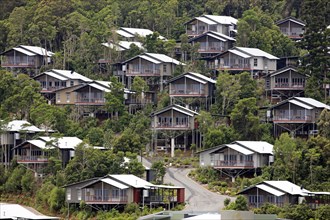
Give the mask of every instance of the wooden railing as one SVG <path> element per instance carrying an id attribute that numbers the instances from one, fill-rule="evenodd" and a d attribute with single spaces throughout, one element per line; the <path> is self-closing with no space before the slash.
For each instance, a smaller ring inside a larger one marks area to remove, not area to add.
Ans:
<path id="1" fill-rule="evenodd" d="M 17 161 L 22 163 L 27 162 L 25 163 L 29 162 L 33 162 L 38 163 L 48 162 L 48 158 L 47 157 L 37 156 L 17 156 Z"/>
<path id="2" fill-rule="evenodd" d="M 102 203 L 107 204 L 105 203 L 118 204 L 123 204 L 127 203 L 128 199 L 127 196 L 114 197 L 106 196 L 98 196 L 92 195 L 94 196 L 86 196 L 86 198 L 85 202 L 88 203 Z"/>
<path id="3" fill-rule="evenodd" d="M 213 167 L 254 167 L 254 162 L 252 161 L 245 161 L 229 160 L 216 160 L 215 162 L 214 160 Z"/>
<path id="4" fill-rule="evenodd" d="M 160 75 L 160 70 L 158 69 L 152 69 L 142 68 L 139 70 L 129 69 L 126 74 L 131 75 Z"/>

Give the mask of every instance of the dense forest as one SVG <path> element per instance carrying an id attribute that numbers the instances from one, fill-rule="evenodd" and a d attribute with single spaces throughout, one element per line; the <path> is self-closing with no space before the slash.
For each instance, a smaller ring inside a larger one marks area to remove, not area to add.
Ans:
<path id="1" fill-rule="evenodd" d="M 199 60 L 194 47 L 188 44 L 184 23 L 195 17 L 203 14 L 224 15 L 232 16 L 239 19 L 236 45 L 247 47 L 256 47 L 279 57 L 290 56 L 301 56 L 300 70 L 310 76 L 305 95 L 329 103 L 324 85 L 329 83 L 330 76 L 329 71 L 330 61 L 329 54 L 330 36 L 327 27 L 330 23 L 330 7 L 326 0 L 170 0 L 97 0 L 1 0 L 0 15 L 0 52 L 21 44 L 39 46 L 55 52 L 53 63 L 42 70 L 53 68 L 74 70 L 92 79 L 112 81 L 112 92 L 107 95 L 105 110 L 111 112 L 117 112 L 116 116 L 101 122 L 91 117 L 79 118 L 76 111 L 69 106 L 63 108 L 48 104 L 40 92 L 40 85 L 25 74 L 14 75 L 4 70 L 0 71 L 0 126 L 13 119 L 25 119 L 38 126 L 57 131 L 56 136 L 76 136 L 93 146 L 102 146 L 112 150 L 100 151 L 82 146 L 77 147 L 75 157 L 64 170 L 55 154 L 45 172 L 46 176 L 42 181 L 34 179 L 32 172 L 13 162 L 8 170 L 0 165 L 0 194 L 5 196 L 0 198 L 10 200 L 12 195 L 16 195 L 20 202 L 24 196 L 32 196 L 33 200 L 26 203 L 32 205 L 35 201 L 40 210 L 49 208 L 51 212 L 66 214 L 65 195 L 62 185 L 110 173 L 131 173 L 139 176 L 143 175 L 143 165 L 136 160 L 136 155 L 144 152 L 151 139 L 150 120 L 151 112 L 166 106 L 171 102 L 166 92 L 158 93 L 158 102 L 156 106 L 148 106 L 134 115 L 129 114 L 123 102 L 123 86 L 111 73 L 111 67 L 106 73 L 100 72 L 96 62 L 106 54 L 114 63 L 120 61 L 118 51 L 103 48 L 101 43 L 118 40 L 115 31 L 119 27 L 147 28 L 169 39 L 163 42 L 153 35 L 141 41 L 148 52 L 163 53 L 173 57 L 176 43 L 180 44 L 181 50 L 190 54 L 190 59 L 181 60 L 188 64 L 183 71 L 194 71 L 210 76 L 210 72 Z M 252 80 L 249 73 L 245 72 L 234 75 L 224 72 L 216 80 L 216 101 L 209 112 L 201 111 L 197 119 L 200 124 L 199 130 L 203 136 L 203 149 L 238 140 L 263 140 L 274 144 L 275 161 L 271 166 L 264 168 L 262 176 L 257 180 L 288 180 L 311 190 L 330 191 L 330 111 L 324 111 L 318 124 L 320 132 L 318 136 L 307 140 L 291 138 L 288 133 L 275 140 L 271 134 L 271 125 L 266 123 L 261 108 L 270 104 L 265 98 L 263 80 Z M 291 15 L 307 22 L 304 38 L 301 42 L 294 42 L 280 33 L 275 21 Z M 316 214 L 309 209 L 302 218 L 303 208 L 284 210 L 283 218 L 304 219 L 317 218 Z M 92 215 L 89 209 L 82 205 L 81 212 L 77 212 L 77 219 L 88 219 Z M 148 211 L 141 212 L 138 207 L 127 207 L 126 213 L 135 213 L 133 219 L 138 215 L 146 214 Z M 113 211 L 109 214 L 99 213 L 99 219 L 113 218 L 119 216 L 118 212 Z M 137 48 L 132 47 L 125 56 L 129 58 L 142 52 Z M 274 207 L 266 207 L 258 212 L 279 213 Z M 136 91 L 146 86 L 136 78 Z M 321 210 L 319 219 L 326 219 L 327 210 Z M 124 156 L 132 159 L 123 167 Z M 241 180 L 246 182 L 237 188 L 253 184 L 247 180 Z M 231 122 L 229 126 L 226 119 L 218 115 L 227 115 Z M 155 163 L 155 168 L 164 166 L 163 162 Z M 196 146 L 192 146 L 192 150 L 199 150 Z"/>

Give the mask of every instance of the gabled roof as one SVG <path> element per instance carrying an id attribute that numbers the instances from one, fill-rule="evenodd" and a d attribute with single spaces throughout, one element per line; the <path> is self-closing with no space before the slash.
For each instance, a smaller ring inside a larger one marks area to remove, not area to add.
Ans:
<path id="1" fill-rule="evenodd" d="M 1 210 L 0 215 L 0 219 L 29 219 L 34 220 L 41 219 L 39 220 L 57 219 L 61 219 L 58 217 L 53 217 L 44 215 L 36 210 L 30 207 L 17 204 L 1 203 L 0 204 Z"/>
<path id="2" fill-rule="evenodd" d="M 226 16 L 210 15 L 201 15 L 203 16 L 196 17 L 184 23 L 185 24 L 187 24 L 194 20 L 198 20 L 210 25 L 218 24 L 229 25 L 236 25 L 238 20 L 237 19 L 230 16 Z"/>
<path id="3" fill-rule="evenodd" d="M 236 41 L 235 39 L 226 35 L 222 34 L 218 32 L 210 31 L 208 31 L 204 33 L 193 38 L 189 39 L 189 43 L 190 42 L 194 41 L 202 37 L 207 36 L 211 37 L 218 40 L 226 42 L 227 41 Z"/>
<path id="4" fill-rule="evenodd" d="M 253 152 L 248 149 L 237 144 L 225 144 L 224 147 L 227 147 L 236 151 L 245 155 L 250 155 L 254 153 L 255 152 Z"/>
<path id="5" fill-rule="evenodd" d="M 301 20 L 290 16 L 291 17 L 287 17 L 283 19 L 276 22 L 277 25 L 284 23 L 288 21 L 290 21 L 296 23 L 300 25 L 305 26 L 306 24 L 305 22 Z"/>
<path id="6" fill-rule="evenodd" d="M 109 177 L 115 180 L 125 184 L 126 185 L 136 188 L 147 188 L 154 187 L 155 185 L 146 181 L 146 180 L 140 178 L 134 175 L 130 174 L 119 174 L 117 175 L 109 175 Z"/>
<path id="7" fill-rule="evenodd" d="M 85 87 L 88 87 L 89 86 L 101 91 L 105 92 L 109 92 L 111 91 L 110 89 L 110 85 L 108 85 L 112 82 L 106 81 L 93 81 L 89 83 L 81 86 L 74 90 L 72 91 L 77 91 Z"/>
<path id="8" fill-rule="evenodd" d="M 154 32 L 148 29 L 136 28 L 119 27 L 121 28 L 115 32 L 118 32 L 116 33 L 124 37 L 132 38 L 133 37 L 136 35 L 138 35 L 142 37 L 146 37 L 146 36 L 154 33 Z M 162 36 L 159 36 L 159 39 L 166 39 Z"/>
<path id="9" fill-rule="evenodd" d="M 305 195 L 311 191 L 309 191 L 295 184 L 288 181 L 264 181 L 263 183 L 276 189 L 292 195 Z"/>
<path id="10" fill-rule="evenodd" d="M 298 72 L 297 68 L 296 68 L 292 66 L 286 66 L 282 68 L 271 73 L 270 76 L 272 77 L 283 73 L 290 70 L 297 73 L 301 75 L 302 75 L 306 76 L 305 75 Z"/>
<path id="11" fill-rule="evenodd" d="M 235 49 L 247 54 L 248 54 L 255 57 L 265 57 L 269 59 L 279 59 L 279 58 L 272 55 L 264 51 L 257 48 L 238 47 L 234 47 L 233 49 Z"/>
<path id="12" fill-rule="evenodd" d="M 15 120 L 8 122 L 8 124 L 4 126 L 4 130 L 12 132 L 26 132 L 31 133 L 40 132 L 44 132 L 44 130 L 40 129 L 32 124 L 25 120 Z"/>
<path id="13" fill-rule="evenodd" d="M 310 110 L 315 108 L 326 109 L 330 110 L 330 106 L 316 100 L 311 98 L 301 97 L 292 97 L 277 104 L 270 107 L 270 109 L 273 109 L 279 106 L 283 105 L 287 103 L 291 103 L 295 105 L 297 105 L 303 108 Z"/>
<path id="14" fill-rule="evenodd" d="M 59 148 L 60 149 L 73 149 L 83 142 L 82 140 L 76 137 L 61 137 L 57 139 L 53 137 L 41 136 L 43 137 L 39 137 L 39 141 L 40 140 L 46 143 L 48 142 L 48 143 L 52 142 L 52 145 Z"/>
<path id="15" fill-rule="evenodd" d="M 101 177 L 103 178 L 99 178 L 89 182 L 81 187 L 79 188 L 85 188 L 98 182 L 102 182 L 115 187 L 121 189 L 128 189 L 129 187 L 108 177 Z"/>
<path id="16" fill-rule="evenodd" d="M 118 43 L 111 42 L 107 43 L 102 43 L 102 45 L 107 47 L 115 49 L 117 51 L 122 51 L 130 49 L 131 44 L 133 44 L 142 49 L 143 49 L 142 43 L 134 41 L 118 41 Z"/>
<path id="17" fill-rule="evenodd" d="M 28 56 L 35 56 L 37 55 L 50 57 L 55 54 L 54 53 L 43 48 L 35 46 L 32 46 L 20 45 L 18 46 L 13 48 L 6 51 L 2 53 L 1 54 L 1 55 L 6 53 L 11 50 L 14 50 L 24 54 Z"/>
<path id="18" fill-rule="evenodd" d="M 92 80 L 87 77 L 84 76 L 76 72 L 71 70 L 66 70 L 52 69 L 38 75 L 34 77 L 34 79 L 38 78 L 43 75 L 47 75 L 63 81 L 72 80 L 77 80 L 77 79 L 81 80 L 85 82 L 91 82 Z"/>
<path id="19" fill-rule="evenodd" d="M 173 104 L 175 105 L 171 105 L 164 108 L 158 111 L 152 113 L 151 115 L 154 116 L 152 115 L 157 115 L 172 109 L 174 110 L 182 113 L 192 117 L 195 115 L 198 115 L 198 113 L 194 111 L 187 108 L 183 107 L 179 105 Z"/>
<path id="20" fill-rule="evenodd" d="M 124 63 L 126 63 L 137 58 L 139 58 L 144 59 L 156 64 L 165 63 L 172 63 L 178 65 L 185 65 L 185 64 L 173 58 L 163 54 L 149 53 L 145 53 L 136 56 L 123 62 Z"/>
<path id="21" fill-rule="evenodd" d="M 280 59 L 268 53 L 257 48 L 238 47 L 234 47 L 224 52 L 211 57 L 211 59 L 218 57 L 230 52 L 244 58 L 259 57 L 263 57 L 274 60 Z"/>
<path id="22" fill-rule="evenodd" d="M 168 79 L 168 83 L 170 83 L 184 77 L 187 77 L 199 82 L 203 83 L 204 84 L 208 82 L 215 84 L 216 82 L 216 81 L 199 73 L 189 72 L 182 74 L 178 76 L 174 77 L 169 80 Z M 188 77 L 189 76 L 191 77 Z"/>
<path id="23" fill-rule="evenodd" d="M 263 154 L 273 154 L 273 145 L 268 143 L 269 142 L 261 141 L 237 141 L 233 142 L 245 148 L 258 153 Z"/>
<path id="24" fill-rule="evenodd" d="M 299 186 L 288 181 L 264 181 L 260 183 L 249 187 L 244 189 L 237 194 L 241 194 L 255 187 L 267 192 L 276 196 L 281 196 L 287 193 L 288 194 L 293 195 L 304 196 L 308 196 L 308 193 L 312 193 L 311 192 Z"/>

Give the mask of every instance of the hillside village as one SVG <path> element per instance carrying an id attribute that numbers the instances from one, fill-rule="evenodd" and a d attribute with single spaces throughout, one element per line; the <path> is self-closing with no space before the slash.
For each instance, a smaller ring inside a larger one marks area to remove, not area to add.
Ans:
<path id="1" fill-rule="evenodd" d="M 44 219 L 68 218 L 73 219 L 134 219 L 163 210 L 189 210 L 191 200 L 192 188 L 187 181 L 193 181 L 226 198 L 223 204 L 216 204 L 207 211 L 218 209 L 242 211 L 256 219 L 260 218 L 313 219 L 326 219 L 330 214 L 330 51 L 330 29 L 329 8 L 323 0 L 283 1 L 267 3 L 249 1 L 248 5 L 240 5 L 234 1 L 194 1 L 186 0 L 162 2 L 132 1 L 103 0 L 98 2 L 75 0 L 55 0 L 47 1 L 5 0 L 0 16 L 0 149 L 0 204 L 13 219 L 21 218 L 34 219 L 37 214 L 15 215 L 14 208 L 22 208 L 8 203 L 30 206 L 45 214 Z M 188 180 L 181 181 L 172 173 L 176 170 L 191 170 Z M 140 219 L 172 219 L 165 213 L 148 216 Z M 191 213 L 181 219 L 199 218 Z M 220 216 L 229 216 L 231 212 L 221 211 Z M 8 218 L 1 212 L 0 219 Z M 315 4 L 321 9 L 316 13 Z"/>

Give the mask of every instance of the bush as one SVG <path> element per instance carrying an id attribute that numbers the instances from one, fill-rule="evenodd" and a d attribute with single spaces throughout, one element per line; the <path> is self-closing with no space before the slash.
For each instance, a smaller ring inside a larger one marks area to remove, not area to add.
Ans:
<path id="1" fill-rule="evenodd" d="M 51 191 L 49 196 L 48 201 L 49 206 L 52 211 L 59 211 L 65 204 L 65 189 L 56 187 L 54 187 Z"/>
<path id="2" fill-rule="evenodd" d="M 131 214 L 134 213 L 140 213 L 139 205 L 136 203 L 129 203 L 131 204 L 127 204 L 125 207 L 124 212 L 127 213 Z"/>

